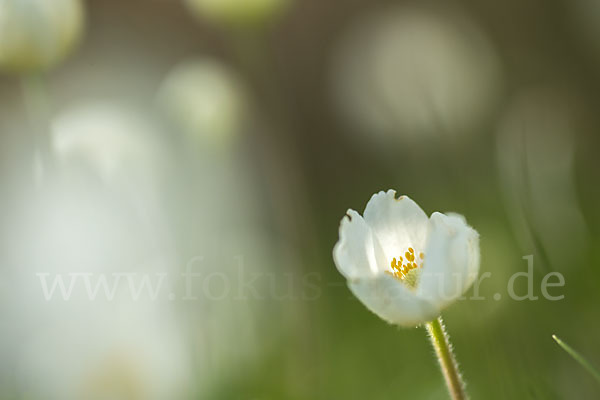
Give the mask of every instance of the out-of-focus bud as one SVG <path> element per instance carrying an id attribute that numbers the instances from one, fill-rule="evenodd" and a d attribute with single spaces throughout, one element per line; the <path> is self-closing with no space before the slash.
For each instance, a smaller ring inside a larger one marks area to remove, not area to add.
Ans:
<path id="1" fill-rule="evenodd" d="M 500 69 L 497 55 L 484 34 L 472 20 L 458 11 L 405 6 L 384 10 L 360 21 L 343 40 L 334 63 L 334 98 L 350 130 L 368 135 L 384 146 L 397 139 L 422 139 L 443 134 L 457 136 L 476 132 L 494 105 L 499 91 Z"/>
<path id="2" fill-rule="evenodd" d="M 281 12 L 289 2 L 289 0 L 185 0 L 189 8 L 199 17 L 211 21 L 224 24 L 230 26 L 254 26 L 263 24 L 273 17 Z"/>
<path id="3" fill-rule="evenodd" d="M 82 35 L 84 24 L 84 12 L 81 0 L 0 0 L 0 69 L 9 72 L 25 73 L 43 70 L 50 68 L 64 59 L 75 46 Z"/>
<path id="4" fill-rule="evenodd" d="M 234 139 L 238 135 L 247 116 L 247 97 L 243 86 L 233 71 L 223 64 L 213 59 L 207 58 L 202 58 L 194 60 L 185 61 L 173 68 L 166 78 L 158 92 L 158 103 L 170 121 L 194 141 L 198 142 L 204 147 L 212 150 L 221 148 L 228 147 Z"/>

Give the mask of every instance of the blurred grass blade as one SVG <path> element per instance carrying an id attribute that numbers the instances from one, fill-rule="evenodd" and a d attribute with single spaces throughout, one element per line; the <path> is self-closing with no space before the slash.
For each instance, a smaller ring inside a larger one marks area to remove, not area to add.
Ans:
<path id="1" fill-rule="evenodd" d="M 555 335 L 552 335 L 552 337 L 558 344 L 560 346 L 591 374 L 593 375 L 596 380 L 600 383 L 600 372 L 593 366 L 582 356 L 572 348 Z"/>

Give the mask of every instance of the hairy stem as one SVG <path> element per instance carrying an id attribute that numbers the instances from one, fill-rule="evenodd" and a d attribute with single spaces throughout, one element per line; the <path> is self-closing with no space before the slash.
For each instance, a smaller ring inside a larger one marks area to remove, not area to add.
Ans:
<path id="1" fill-rule="evenodd" d="M 465 391 L 465 386 L 463 381 L 449 340 L 449 336 L 445 330 L 441 317 L 425 324 L 427 330 L 433 347 L 435 351 L 450 394 L 453 400 L 466 400 L 468 397 Z"/>

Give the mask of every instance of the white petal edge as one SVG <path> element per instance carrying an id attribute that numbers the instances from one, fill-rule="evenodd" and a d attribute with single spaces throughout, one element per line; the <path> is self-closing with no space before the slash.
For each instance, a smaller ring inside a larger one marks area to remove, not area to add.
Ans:
<path id="1" fill-rule="evenodd" d="M 381 318 L 389 323 L 402 326 L 415 326 L 430 321 L 439 315 L 439 310 L 426 300 L 419 297 L 405 286 L 402 282 L 388 274 L 382 274 L 375 277 L 351 280 L 347 283 L 353 293 L 368 309 Z"/>
<path id="2" fill-rule="evenodd" d="M 353 279 L 372 276 L 383 273 L 386 263 L 380 247 L 371 230 L 362 217 L 355 210 L 348 210 L 347 215 L 341 220 L 339 231 L 339 240 L 334 247 L 333 254 L 334 261 L 339 272 L 347 279 Z"/>
<path id="3" fill-rule="evenodd" d="M 478 275 L 480 262 L 479 245 L 479 234 L 465 222 L 465 218 L 457 214 L 443 214 L 435 211 L 429 221 L 428 236 L 425 254 L 425 261 L 418 280 L 417 295 L 422 298 L 427 300 L 436 305 L 440 310 L 456 300 L 470 287 Z"/>
<path id="4" fill-rule="evenodd" d="M 377 239 L 386 257 L 386 265 L 390 263 L 392 258 L 402 256 L 410 246 L 421 252 L 425 249 L 428 225 L 428 217 L 418 204 L 407 196 L 400 196 L 397 200 L 395 190 L 390 190 L 386 192 L 382 191 L 373 195 L 367 204 L 364 213 L 364 219 L 371 228 L 374 235 Z"/>

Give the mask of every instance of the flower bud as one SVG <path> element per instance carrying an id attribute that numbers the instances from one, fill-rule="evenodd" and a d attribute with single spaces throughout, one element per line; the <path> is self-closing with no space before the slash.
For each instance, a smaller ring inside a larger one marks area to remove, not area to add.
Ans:
<path id="1" fill-rule="evenodd" d="M 260 25 L 283 9 L 290 0 L 186 0 L 190 9 L 199 16 L 207 20 L 228 25 Z"/>
<path id="2" fill-rule="evenodd" d="M 84 13 L 83 6 L 80 0 L 0 0 L 0 70 L 20 73 L 33 72 L 48 69 L 63 60 L 75 46 L 81 37 L 84 25 Z"/>
<path id="3" fill-rule="evenodd" d="M 161 109 L 169 120 L 193 141 L 212 149 L 225 148 L 231 144 L 240 133 L 246 120 L 247 98 L 244 88 L 234 71 L 218 61 L 210 58 L 201 58 L 182 62 L 171 70 L 162 84 L 158 94 L 158 102 Z"/>

